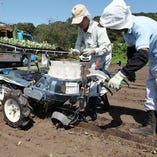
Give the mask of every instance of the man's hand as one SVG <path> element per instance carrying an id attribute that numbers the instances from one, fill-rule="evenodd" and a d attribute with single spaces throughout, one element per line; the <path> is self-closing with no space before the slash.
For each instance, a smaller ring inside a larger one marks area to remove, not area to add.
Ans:
<path id="1" fill-rule="evenodd" d="M 85 57 L 95 54 L 95 50 L 90 48 L 88 48 L 83 50 L 82 51 L 82 55 Z"/>
<path id="2" fill-rule="evenodd" d="M 69 51 L 69 54 L 76 55 L 80 55 L 80 51 L 76 49 L 71 48 Z"/>
<path id="3" fill-rule="evenodd" d="M 116 89 L 114 90 L 119 90 L 123 85 L 123 81 L 126 76 L 124 75 L 119 71 L 118 73 L 117 73 L 109 80 L 108 85 L 110 87 Z"/>

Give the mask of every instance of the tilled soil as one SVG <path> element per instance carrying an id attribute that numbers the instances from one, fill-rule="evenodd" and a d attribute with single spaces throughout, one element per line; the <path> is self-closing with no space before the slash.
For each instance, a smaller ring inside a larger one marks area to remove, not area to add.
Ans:
<path id="1" fill-rule="evenodd" d="M 122 89 L 117 92 L 113 91 L 112 97 L 109 92 L 108 95 L 111 106 L 111 109 L 107 112 L 102 110 L 98 110 L 98 118 L 94 121 L 88 122 L 82 122 L 73 128 L 67 130 L 62 128 L 57 129 L 52 123 L 50 118 L 41 119 L 37 117 L 34 118 L 34 125 L 30 128 L 26 130 L 22 130 L 9 127 L 3 120 L 3 115 L 0 111 L 0 156 L 7 157 L 111 157 L 152 157 L 157 156 L 157 136 L 153 137 L 145 137 L 140 135 L 136 135 L 129 132 L 129 128 L 136 128 L 144 125 L 147 117 L 146 117 L 144 109 L 145 83 L 148 73 L 148 67 L 144 67 L 144 68 L 137 72 L 137 79 L 135 83 L 129 83 L 129 88 L 125 83 Z M 113 69 L 116 67 L 110 67 Z"/>

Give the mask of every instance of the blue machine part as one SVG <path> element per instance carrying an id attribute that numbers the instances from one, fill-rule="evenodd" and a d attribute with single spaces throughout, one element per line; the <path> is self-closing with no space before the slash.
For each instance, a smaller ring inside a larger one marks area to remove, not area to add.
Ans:
<path id="1" fill-rule="evenodd" d="M 17 36 L 19 40 L 26 40 L 33 41 L 33 38 L 31 34 L 23 32 L 24 31 L 21 31 L 17 33 Z"/>
<path id="2" fill-rule="evenodd" d="M 32 54 L 31 55 L 31 62 L 34 62 L 36 59 L 36 55 Z"/>

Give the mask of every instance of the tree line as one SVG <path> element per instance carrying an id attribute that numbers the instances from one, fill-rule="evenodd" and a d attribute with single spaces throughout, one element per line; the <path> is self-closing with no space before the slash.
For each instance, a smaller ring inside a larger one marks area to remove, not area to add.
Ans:
<path id="1" fill-rule="evenodd" d="M 75 25 L 71 25 L 71 17 L 64 22 L 62 21 L 57 21 L 51 22 L 50 20 L 48 24 L 41 24 L 35 27 L 32 23 L 18 23 L 11 26 L 17 25 L 16 26 L 17 29 L 25 31 L 33 35 L 35 41 L 38 42 L 46 42 L 48 43 L 57 45 L 57 49 L 60 50 L 69 50 L 70 48 L 74 48 L 75 43 L 77 36 L 77 28 Z M 126 58 L 125 52 L 126 54 L 126 47 L 123 37 L 122 39 L 122 35 L 118 35 L 111 32 L 112 31 L 107 30 L 108 35 L 110 39 L 113 44 L 112 57 L 113 55 L 112 62 L 115 63 L 121 61 L 122 63 L 126 63 L 127 59 Z M 146 13 L 143 12 L 139 13 L 134 13 L 134 15 L 146 16 L 151 18 L 157 21 L 157 13 Z M 93 18 L 95 21 L 99 22 L 100 16 L 97 16 Z M 71 56 L 67 55 L 69 56 L 62 56 L 65 58 L 75 58 L 75 56 Z M 56 59 L 56 56 L 52 56 L 51 55 L 52 59 Z"/>
<path id="2" fill-rule="evenodd" d="M 77 28 L 75 25 L 71 25 L 71 17 L 64 22 L 60 21 L 50 22 L 47 24 L 41 24 L 35 27 L 32 23 L 19 23 L 15 24 L 18 30 L 19 29 L 28 32 L 34 36 L 35 41 L 40 42 L 44 42 L 42 41 L 48 42 L 48 43 L 57 45 L 58 48 L 65 50 L 67 50 L 74 47 L 77 36 Z M 107 30 L 108 32 L 109 37 L 112 43 L 116 42 L 121 43 L 123 43 L 123 39 L 121 35 L 117 35 Z M 142 13 L 137 13 L 134 15 L 142 15 L 150 17 L 157 21 L 157 13 L 146 13 L 140 12 Z M 99 21 L 100 16 L 96 16 L 95 18 L 94 16 L 94 20 Z"/>

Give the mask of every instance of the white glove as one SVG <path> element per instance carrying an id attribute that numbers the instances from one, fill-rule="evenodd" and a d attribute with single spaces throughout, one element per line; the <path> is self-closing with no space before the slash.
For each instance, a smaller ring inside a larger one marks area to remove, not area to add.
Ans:
<path id="1" fill-rule="evenodd" d="M 85 57 L 89 56 L 93 54 L 94 54 L 95 51 L 94 50 L 90 48 L 87 48 L 82 50 L 82 55 Z"/>
<path id="2" fill-rule="evenodd" d="M 81 52 L 77 49 L 75 49 L 71 48 L 69 52 L 69 54 L 75 55 L 79 55 L 80 53 Z"/>
<path id="3" fill-rule="evenodd" d="M 119 90 L 123 85 L 123 81 L 126 76 L 124 75 L 119 71 L 118 73 L 117 73 L 109 80 L 108 85 L 110 87 L 116 89 L 114 90 Z"/>

